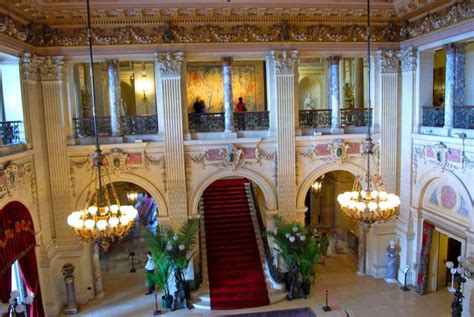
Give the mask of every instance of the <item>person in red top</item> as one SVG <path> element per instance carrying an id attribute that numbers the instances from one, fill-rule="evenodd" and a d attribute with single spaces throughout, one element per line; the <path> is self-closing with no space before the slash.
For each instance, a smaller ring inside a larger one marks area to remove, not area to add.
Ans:
<path id="1" fill-rule="evenodd" d="M 239 102 L 236 105 L 235 113 L 236 112 L 243 112 L 247 111 L 246 106 L 245 102 L 244 104 L 243 102 L 243 98 L 241 97 L 238 98 Z"/>

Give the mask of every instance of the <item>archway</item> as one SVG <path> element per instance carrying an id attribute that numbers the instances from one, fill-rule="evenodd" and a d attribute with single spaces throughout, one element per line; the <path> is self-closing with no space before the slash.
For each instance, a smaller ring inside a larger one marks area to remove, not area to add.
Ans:
<path id="1" fill-rule="evenodd" d="M 26 206 L 17 201 L 12 201 L 5 205 L 0 211 L 0 300 L 5 303 L 14 299 L 25 300 L 25 296 L 33 296 L 33 300 L 30 306 L 29 316 L 44 316 L 44 312 L 42 300 L 37 261 L 35 251 L 36 244 L 35 233 L 35 229 L 32 218 L 29 211 Z M 19 293 L 17 298 L 10 298 L 10 292 L 14 286 Z"/>

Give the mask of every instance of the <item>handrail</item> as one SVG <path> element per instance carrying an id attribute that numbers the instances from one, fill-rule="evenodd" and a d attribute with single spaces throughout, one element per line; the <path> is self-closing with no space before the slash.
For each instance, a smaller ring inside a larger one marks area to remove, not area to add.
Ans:
<path id="1" fill-rule="evenodd" d="M 154 134 L 158 133 L 158 119 L 156 115 L 138 115 L 134 116 L 121 116 L 120 120 L 122 127 L 123 135 L 133 135 Z M 93 117 L 81 117 L 79 118 L 73 118 L 75 133 L 76 138 L 86 137 L 90 137 L 94 136 L 93 121 Z M 100 117 L 97 117 L 98 132 L 100 136 L 108 136 L 112 135 L 110 117 L 108 116 L 104 116 Z"/>

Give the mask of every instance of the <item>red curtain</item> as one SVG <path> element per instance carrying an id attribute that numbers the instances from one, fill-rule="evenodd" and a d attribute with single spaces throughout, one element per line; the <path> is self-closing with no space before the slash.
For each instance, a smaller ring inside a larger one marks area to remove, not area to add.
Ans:
<path id="1" fill-rule="evenodd" d="M 33 223 L 29 211 L 24 205 L 19 202 L 9 202 L 0 212 L 0 282 L 1 290 L 0 295 L 4 301 L 4 293 L 8 293 L 7 302 L 9 298 L 11 285 L 11 266 L 17 259 L 19 262 L 24 281 L 30 291 L 36 295 L 32 307 L 32 312 L 31 316 L 44 316 L 38 276 L 37 263 L 35 253 L 35 249 L 36 243 Z"/>
<path id="2" fill-rule="evenodd" d="M 45 315 L 43 309 L 41 292 L 39 284 L 39 277 L 38 273 L 36 257 L 35 253 L 35 249 L 33 248 L 24 256 L 18 260 L 20 268 L 21 273 L 26 286 L 28 290 L 34 294 L 34 299 L 33 303 L 30 308 L 29 316 L 34 317 L 41 317 Z"/>
<path id="3" fill-rule="evenodd" d="M 432 238 L 432 233 L 434 226 L 425 220 L 423 223 L 422 242 L 420 253 L 420 258 L 417 275 L 416 288 L 416 292 L 421 295 L 426 294 L 427 290 L 427 281 L 429 273 L 429 269 L 430 253 Z"/>

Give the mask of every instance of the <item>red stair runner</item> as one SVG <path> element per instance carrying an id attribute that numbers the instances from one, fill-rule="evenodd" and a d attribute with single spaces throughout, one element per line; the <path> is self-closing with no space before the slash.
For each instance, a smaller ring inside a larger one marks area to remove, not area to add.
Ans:
<path id="1" fill-rule="evenodd" d="M 261 306 L 270 304 L 267 291 L 251 216 L 244 184 L 248 181 L 244 179 L 223 179 L 212 183 L 203 193 L 204 205 L 204 213 L 208 268 L 211 309 L 220 310 L 237 309 Z"/>

